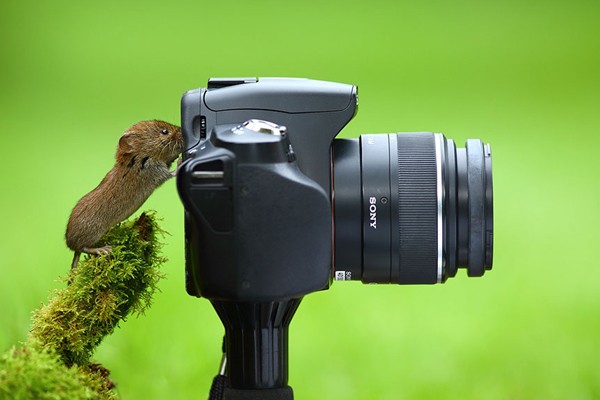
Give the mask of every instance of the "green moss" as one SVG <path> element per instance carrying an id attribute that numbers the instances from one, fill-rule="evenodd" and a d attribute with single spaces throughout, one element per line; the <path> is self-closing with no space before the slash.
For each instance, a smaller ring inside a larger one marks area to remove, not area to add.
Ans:
<path id="1" fill-rule="evenodd" d="M 112 383 L 105 377 L 103 373 L 90 367 L 83 367 L 77 366 L 67 367 L 56 353 L 48 349 L 36 348 L 21 348 L 12 350 L 2 355 L 0 359 L 0 399 L 28 400 L 33 399 L 45 400 L 90 399 L 97 399 L 116 400 L 117 396 L 112 390 Z"/>
<path id="2" fill-rule="evenodd" d="M 159 253 L 161 245 L 156 236 L 163 233 L 157 225 L 155 213 L 143 213 L 136 221 L 127 221 L 111 229 L 103 238 L 100 245 L 112 245 L 112 255 L 86 256 L 67 278 L 69 283 L 65 288 L 55 291 L 48 302 L 34 313 L 32 320 L 32 328 L 23 348 L 5 353 L 0 360 L 0 399 L 117 399 L 112 390 L 113 385 L 108 376 L 108 370 L 89 361 L 92 353 L 105 336 L 111 334 L 120 322 L 132 313 L 139 315 L 150 306 L 153 294 L 162 275 L 159 268 L 166 260 Z"/>

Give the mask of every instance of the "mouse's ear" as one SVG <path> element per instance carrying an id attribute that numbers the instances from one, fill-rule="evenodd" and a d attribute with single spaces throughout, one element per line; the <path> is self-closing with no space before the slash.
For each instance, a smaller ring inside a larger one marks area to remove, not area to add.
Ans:
<path id="1" fill-rule="evenodd" d="M 123 154 L 128 154 L 133 153 L 133 139 L 131 135 L 125 134 L 124 133 L 119 140 L 119 144 L 118 145 L 119 151 Z"/>

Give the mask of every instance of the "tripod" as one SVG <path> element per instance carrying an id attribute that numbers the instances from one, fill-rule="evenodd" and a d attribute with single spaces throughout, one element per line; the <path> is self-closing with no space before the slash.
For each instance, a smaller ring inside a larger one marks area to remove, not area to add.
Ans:
<path id="1" fill-rule="evenodd" d="M 217 312 L 225 328 L 224 355 L 220 373 L 213 381 L 209 400 L 293 400 L 293 389 L 287 385 L 288 375 L 288 330 L 291 320 L 301 301 L 301 298 L 287 300 L 255 303 L 222 301 L 212 301 L 213 306 Z"/>

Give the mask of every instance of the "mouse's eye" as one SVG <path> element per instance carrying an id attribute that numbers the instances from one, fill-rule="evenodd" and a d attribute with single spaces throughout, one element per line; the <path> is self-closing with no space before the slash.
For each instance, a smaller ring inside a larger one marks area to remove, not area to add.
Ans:
<path id="1" fill-rule="evenodd" d="M 161 134 L 166 135 L 170 132 L 166 129 L 162 129 L 160 132 Z"/>

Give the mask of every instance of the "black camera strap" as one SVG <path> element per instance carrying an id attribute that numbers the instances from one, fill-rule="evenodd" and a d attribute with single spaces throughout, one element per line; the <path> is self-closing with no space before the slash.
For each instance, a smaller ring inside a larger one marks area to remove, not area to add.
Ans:
<path id="1" fill-rule="evenodd" d="M 222 400 L 226 397 L 224 397 L 225 390 L 227 386 L 227 376 L 219 374 L 214 378 L 210 389 L 209 396 L 209 400 Z"/>

